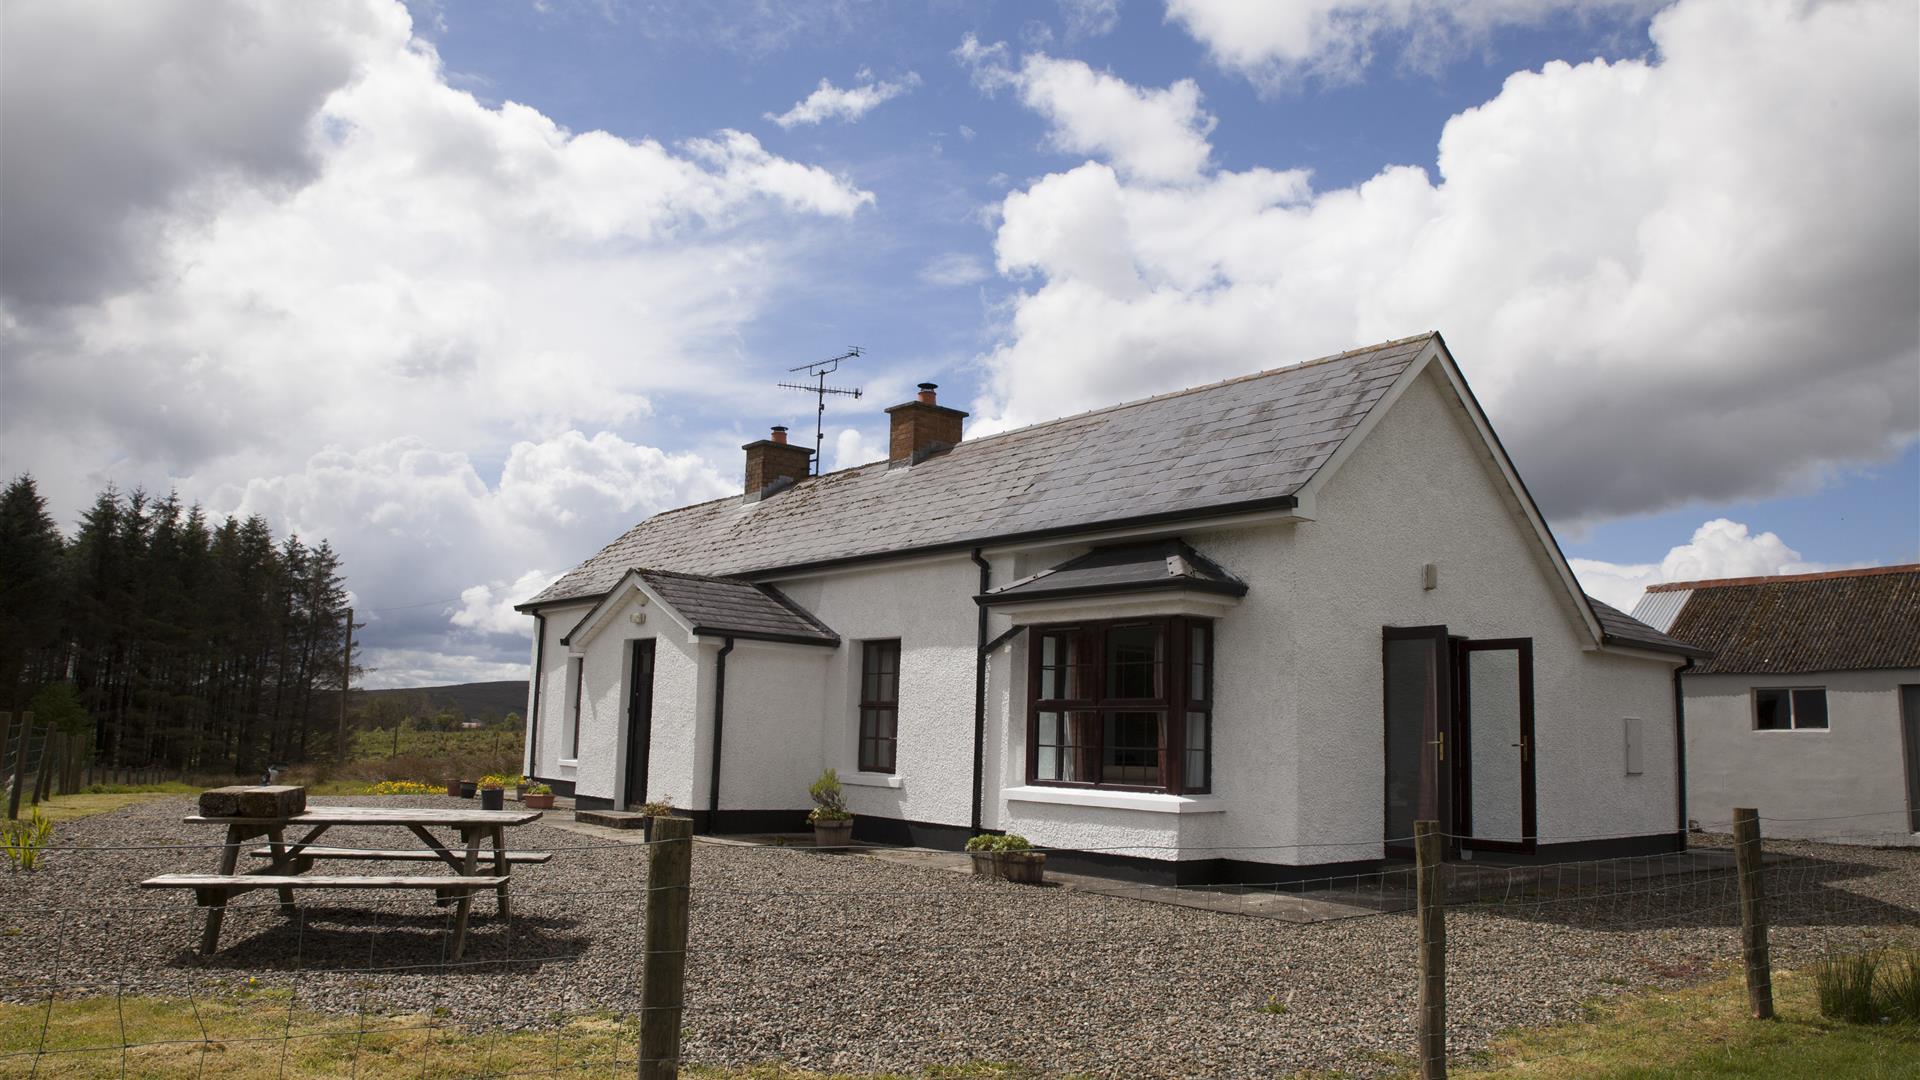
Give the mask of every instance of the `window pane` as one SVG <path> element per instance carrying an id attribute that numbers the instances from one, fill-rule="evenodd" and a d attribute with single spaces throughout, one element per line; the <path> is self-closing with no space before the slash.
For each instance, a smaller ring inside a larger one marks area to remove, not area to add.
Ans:
<path id="1" fill-rule="evenodd" d="M 1796 728 L 1826 729 L 1829 725 L 1825 692 L 1824 688 L 1792 690 L 1793 722 Z"/>
<path id="2" fill-rule="evenodd" d="M 1106 697 L 1110 699 L 1150 699 L 1160 697 L 1163 638 L 1158 625 L 1111 627 L 1106 634 L 1107 674 Z"/>
<path id="3" fill-rule="evenodd" d="M 1102 782 L 1138 785 L 1151 785 L 1160 783 L 1160 753 L 1163 713 L 1155 711 L 1113 711 L 1106 714 L 1104 749 L 1101 776 Z"/>
<path id="4" fill-rule="evenodd" d="M 1759 688 L 1754 691 L 1755 728 L 1759 730 L 1781 730 L 1789 727 L 1788 702 L 1788 691 L 1771 688 Z"/>
<path id="5" fill-rule="evenodd" d="M 1207 662 L 1207 626 L 1195 623 L 1189 630 L 1189 698 L 1194 701 L 1208 701 L 1209 684 Z"/>
<path id="6" fill-rule="evenodd" d="M 1186 733 L 1185 785 L 1188 791 L 1203 791 L 1210 788 L 1210 717 L 1207 713 L 1189 711 L 1186 720 Z"/>

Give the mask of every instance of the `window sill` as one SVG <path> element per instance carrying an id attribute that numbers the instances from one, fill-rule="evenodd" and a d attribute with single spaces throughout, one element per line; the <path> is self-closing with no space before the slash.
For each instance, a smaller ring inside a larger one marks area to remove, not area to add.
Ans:
<path id="1" fill-rule="evenodd" d="M 855 772 L 839 776 L 841 781 L 845 785 L 882 788 L 899 789 L 904 785 L 900 775 L 866 772 Z"/>
<path id="2" fill-rule="evenodd" d="M 1224 804 L 1212 796 L 1187 796 L 1145 792 L 1132 792 L 1028 785 L 1005 789 L 1002 793 L 1010 802 L 1025 802 L 1097 807 L 1174 814 L 1204 814 L 1225 812 Z"/>
<path id="3" fill-rule="evenodd" d="M 557 759 L 556 765 L 561 768 L 577 768 L 578 764 L 578 759 Z"/>

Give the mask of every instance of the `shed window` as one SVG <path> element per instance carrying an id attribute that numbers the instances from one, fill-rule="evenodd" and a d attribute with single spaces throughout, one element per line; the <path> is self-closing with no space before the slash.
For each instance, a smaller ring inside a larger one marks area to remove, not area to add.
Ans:
<path id="1" fill-rule="evenodd" d="M 1823 730 L 1829 727 L 1825 687 L 1762 687 L 1753 690 L 1754 726 L 1756 730 Z"/>
<path id="2" fill-rule="evenodd" d="M 900 644 L 898 640 L 863 641 L 859 709 L 860 722 L 858 768 L 864 772 L 893 773 L 896 766 L 898 683 Z"/>
<path id="3" fill-rule="evenodd" d="M 1210 791 L 1212 695 L 1212 637 L 1210 620 L 1176 617 L 1039 627 L 1033 632 L 1029 663 L 1028 779 L 1030 783 L 1193 793 Z"/>

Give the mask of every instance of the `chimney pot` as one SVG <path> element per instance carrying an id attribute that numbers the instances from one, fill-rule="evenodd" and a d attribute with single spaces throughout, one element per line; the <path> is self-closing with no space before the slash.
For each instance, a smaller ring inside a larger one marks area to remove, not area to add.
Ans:
<path id="1" fill-rule="evenodd" d="M 936 404 L 936 396 L 937 384 L 929 382 L 918 383 L 918 401 L 928 404 Z"/>
<path id="2" fill-rule="evenodd" d="M 780 425 L 774 425 L 771 430 L 771 440 L 776 443 L 783 444 L 787 444 L 787 434 L 788 428 Z"/>

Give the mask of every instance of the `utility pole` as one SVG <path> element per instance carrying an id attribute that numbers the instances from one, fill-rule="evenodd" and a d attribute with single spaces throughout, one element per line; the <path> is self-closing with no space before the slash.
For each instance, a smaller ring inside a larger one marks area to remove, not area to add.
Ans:
<path id="1" fill-rule="evenodd" d="M 803 383 L 777 383 L 779 387 L 814 393 L 817 398 L 816 429 L 816 444 L 812 463 L 814 476 L 822 472 L 821 454 L 824 431 L 824 412 L 826 396 L 830 394 L 851 396 L 857 400 L 863 395 L 860 388 L 845 389 L 827 386 L 825 380 L 827 375 L 836 371 L 841 361 L 861 356 L 864 350 L 854 345 L 839 356 L 789 369 L 793 372 L 805 372 L 805 377 L 815 379 L 813 386 Z"/>
<path id="2" fill-rule="evenodd" d="M 336 752 L 337 762 L 344 764 L 350 759 L 351 750 L 348 738 L 348 691 L 350 687 L 353 623 L 353 611 L 351 607 L 346 609 L 342 670 L 342 684 L 340 696 Z"/>

